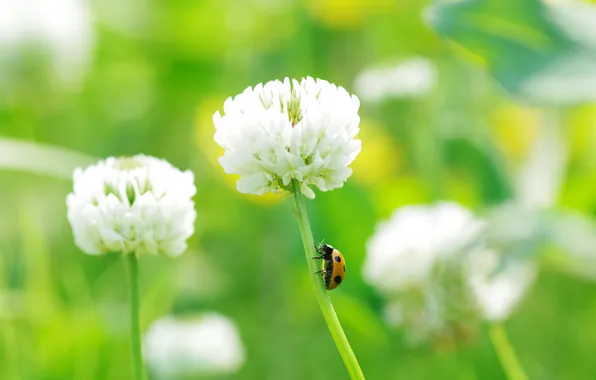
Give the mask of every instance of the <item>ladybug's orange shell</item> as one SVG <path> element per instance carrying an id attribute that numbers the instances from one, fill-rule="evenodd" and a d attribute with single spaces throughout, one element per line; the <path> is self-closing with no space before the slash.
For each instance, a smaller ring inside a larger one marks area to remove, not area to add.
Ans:
<path id="1" fill-rule="evenodd" d="M 345 261 L 343 256 L 337 249 L 333 249 L 332 254 L 328 258 L 326 257 L 322 264 L 323 268 L 323 277 L 326 289 L 332 290 L 339 286 L 343 281 L 345 277 L 346 271 Z"/>

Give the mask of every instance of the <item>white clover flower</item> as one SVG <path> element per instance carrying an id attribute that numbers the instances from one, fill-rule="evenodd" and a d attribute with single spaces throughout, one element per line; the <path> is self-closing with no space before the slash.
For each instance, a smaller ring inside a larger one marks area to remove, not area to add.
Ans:
<path id="1" fill-rule="evenodd" d="M 526 293 L 528 289 L 535 279 L 537 274 L 537 269 L 535 263 L 525 262 L 511 263 L 501 271 L 494 273 L 499 263 L 497 254 L 490 250 L 483 250 L 471 255 L 466 261 L 467 279 L 484 317 L 487 321 L 499 322 L 507 319 L 515 307 Z"/>
<path id="2" fill-rule="evenodd" d="M 344 89 L 323 80 L 308 77 L 300 82 L 286 78 L 283 82 L 277 80 L 248 88 L 242 93 L 225 101 L 223 116 L 217 111 L 213 118 L 216 130 L 215 141 L 226 150 L 220 162 L 226 172 L 242 176 L 237 182 L 237 191 L 261 195 L 270 192 L 276 193 L 290 188 L 291 179 L 300 182 L 302 192 L 311 199 L 316 195 L 309 186 L 313 185 L 322 191 L 328 191 L 342 186 L 352 172 L 349 166 L 361 150 L 361 141 L 354 139 L 359 130 L 359 100 Z"/>
<path id="3" fill-rule="evenodd" d="M 385 297 L 385 318 L 390 325 L 404 327 L 410 341 L 417 344 L 428 340 L 439 344 L 443 340 L 455 343 L 459 340 L 465 340 L 472 336 L 478 321 L 485 319 L 491 321 L 502 321 L 508 317 L 536 277 L 537 269 L 533 263 L 511 263 L 502 270 L 498 272 L 499 258 L 496 252 L 486 248 L 486 223 L 458 204 L 445 202 L 430 206 L 407 206 L 396 210 L 389 220 L 380 224 L 367 246 L 367 255 L 363 269 L 364 279 Z"/>
<path id="4" fill-rule="evenodd" d="M 192 197 L 196 192 L 193 173 L 189 171 L 182 172 L 163 160 L 143 155 L 137 155 L 132 157 L 120 158 L 109 158 L 85 169 L 76 169 L 74 175 L 74 190 L 67 198 L 68 218 L 73 230 L 76 244 L 87 254 L 98 254 L 112 252 L 143 254 L 163 254 L 175 256 L 183 253 L 187 247 L 186 241 L 193 233 L 196 214 Z"/>
<path id="5" fill-rule="evenodd" d="M 449 259 L 458 254 L 477 237 L 479 232 L 483 227 L 483 222 L 479 221 L 467 210 L 457 204 L 448 202 L 443 202 L 435 205 L 425 206 L 407 206 L 397 209 L 388 221 L 383 222 L 378 226 L 374 236 L 367 242 L 367 253 L 363 270 L 364 279 L 383 293 L 389 294 L 406 290 L 410 287 L 423 286 L 432 279 L 433 270 L 438 261 Z"/>
<path id="6" fill-rule="evenodd" d="M 367 253 L 363 269 L 363 278 L 382 294 L 385 300 L 385 318 L 390 325 L 403 327 L 409 342 L 415 345 L 426 342 L 441 346 L 467 340 L 472 336 L 478 312 L 474 297 L 463 277 L 462 261 L 476 246 L 485 226 L 483 221 L 476 219 L 472 213 L 456 203 L 443 202 L 432 205 L 407 206 L 397 209 L 387 221 L 381 223 L 367 244 Z"/>
<path id="7" fill-rule="evenodd" d="M 245 351 L 241 341 L 237 327 L 230 319 L 217 313 L 211 312 L 198 317 L 184 319 L 167 316 L 153 323 L 145 335 L 143 345 L 143 353 L 149 369 L 158 379 L 173 379 L 204 374 L 231 374 L 237 372 L 245 361 Z"/>

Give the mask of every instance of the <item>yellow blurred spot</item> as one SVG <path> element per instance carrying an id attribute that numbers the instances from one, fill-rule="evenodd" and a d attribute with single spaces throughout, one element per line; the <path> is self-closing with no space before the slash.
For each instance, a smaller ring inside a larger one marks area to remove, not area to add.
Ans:
<path id="1" fill-rule="evenodd" d="M 357 137 L 362 141 L 362 150 L 351 166 L 353 170 L 353 176 L 354 180 L 364 185 L 374 185 L 394 176 L 404 167 L 404 154 L 398 143 L 391 138 L 379 124 L 372 120 L 367 120 L 363 119 L 360 124 L 360 131 Z"/>
<path id="2" fill-rule="evenodd" d="M 241 176 L 230 174 L 225 173 L 218 160 L 224 154 L 224 149 L 217 144 L 214 139 L 215 128 L 213 122 L 213 116 L 215 112 L 222 109 L 226 96 L 213 96 L 204 100 L 198 108 L 195 129 L 195 142 L 200 152 L 204 155 L 207 160 L 221 176 L 225 184 L 232 189 L 236 190 L 236 182 Z M 254 202 L 266 204 L 274 204 L 285 198 L 284 193 L 280 194 L 266 194 L 261 196 L 249 194 L 241 194 L 245 197 Z"/>
<path id="3" fill-rule="evenodd" d="M 397 2 L 386 0 L 307 0 L 307 8 L 312 16 L 316 18 L 323 24 L 329 27 L 339 29 L 348 29 L 360 26 L 367 16 L 388 11 L 395 8 Z"/>
<path id="4" fill-rule="evenodd" d="M 492 116 L 492 124 L 498 146 L 512 163 L 517 164 L 524 160 L 529 149 L 530 149 L 538 134 L 540 121 L 540 113 L 538 109 L 520 107 L 512 103 L 508 103 L 498 107 Z"/>
<path id="5" fill-rule="evenodd" d="M 587 105 L 585 106 L 579 107 L 570 112 L 569 117 L 566 121 L 570 135 L 570 147 L 571 159 L 592 158 L 596 158 L 596 105 Z"/>

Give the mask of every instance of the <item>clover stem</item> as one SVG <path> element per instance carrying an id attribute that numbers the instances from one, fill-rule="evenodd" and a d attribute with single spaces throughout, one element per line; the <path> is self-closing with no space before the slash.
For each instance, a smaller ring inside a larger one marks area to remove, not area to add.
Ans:
<path id="1" fill-rule="evenodd" d="M 321 276 L 316 274 L 318 261 L 312 259 L 316 254 L 313 238 L 305 206 L 302 197 L 299 184 L 296 180 L 292 180 L 292 191 L 297 213 L 297 217 L 305 251 L 311 281 L 313 285 L 318 303 L 333 339 L 348 371 L 352 379 L 364 379 L 364 375 L 358 363 L 357 359 L 341 326 L 327 291 L 324 286 Z"/>
<path id="2" fill-rule="evenodd" d="M 134 379 L 137 380 L 144 380 L 144 367 L 141 350 L 141 340 L 139 320 L 139 300 L 138 277 L 138 261 L 135 253 L 125 254 L 127 262 L 129 291 L 130 309 L 130 330 L 132 359 L 133 363 Z"/>
<path id="3" fill-rule="evenodd" d="M 528 378 L 518 359 L 515 351 L 508 337 L 505 328 L 500 324 L 493 324 L 490 328 L 489 332 L 490 338 L 497 354 L 504 371 L 506 373 L 508 380 L 527 380 Z"/>

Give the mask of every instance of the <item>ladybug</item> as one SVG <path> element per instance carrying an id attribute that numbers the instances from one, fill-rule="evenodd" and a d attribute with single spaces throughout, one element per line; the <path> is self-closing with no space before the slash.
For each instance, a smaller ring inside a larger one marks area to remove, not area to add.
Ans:
<path id="1" fill-rule="evenodd" d="M 313 259 L 323 259 L 322 266 L 322 270 L 315 273 L 321 273 L 324 281 L 325 287 L 328 290 L 332 290 L 339 286 L 345 278 L 346 270 L 345 262 L 342 254 L 332 246 L 328 244 L 320 244 L 315 247 L 320 256 L 313 257 Z"/>

